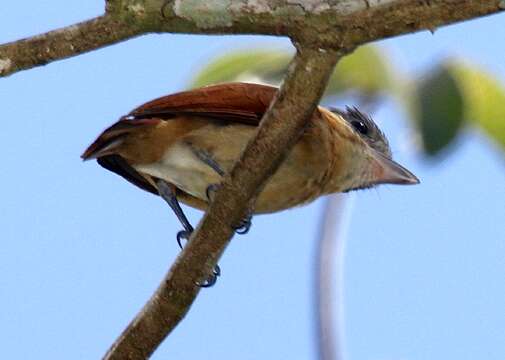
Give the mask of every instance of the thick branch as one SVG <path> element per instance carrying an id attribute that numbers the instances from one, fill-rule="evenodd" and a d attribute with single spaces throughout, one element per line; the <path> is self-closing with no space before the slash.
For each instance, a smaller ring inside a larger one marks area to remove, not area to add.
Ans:
<path id="1" fill-rule="evenodd" d="M 317 43 L 330 47 L 352 47 L 367 42 L 406 33 L 410 33 L 421 30 L 432 30 L 441 26 L 498 12 L 505 8 L 502 0 L 477 1 L 473 0 L 301 0 L 282 0 L 272 1 L 264 0 L 196 1 L 172 0 L 164 10 L 166 21 L 157 23 L 155 27 L 164 32 L 174 32 L 173 23 L 177 20 L 177 32 L 183 31 L 193 33 L 213 33 L 287 35 L 300 41 L 304 38 L 312 43 Z M 144 0 L 152 6 L 161 0 Z M 180 19 L 186 19 L 188 23 L 182 23 Z"/>
<path id="2" fill-rule="evenodd" d="M 428 1 L 398 0 L 281 0 L 274 1 L 260 0 L 227 0 L 202 1 L 170 0 L 161 12 L 164 0 L 109 0 L 107 15 L 31 38 L 0 45 L 0 76 L 5 76 L 21 70 L 27 69 L 122 41 L 137 35 L 155 32 L 222 34 L 257 34 L 289 36 L 298 41 L 326 48 L 350 48 L 371 41 L 426 29 L 433 30 L 440 26 L 499 12 L 505 7 L 503 0 L 476 1 L 472 0 L 432 0 Z"/>
<path id="3" fill-rule="evenodd" d="M 153 296 L 108 352 L 104 359 L 144 359 L 149 356 L 185 315 L 200 290 L 195 284 L 205 279 L 225 249 L 233 234 L 232 225 L 238 223 L 248 209 L 251 200 L 262 188 L 268 178 L 277 168 L 290 148 L 294 145 L 324 91 L 328 78 L 332 71 L 337 60 L 343 54 L 333 51 L 315 50 L 301 47 L 290 66 L 287 76 L 273 103 L 263 118 L 255 137 L 248 145 L 217 193 L 202 221 Z"/>

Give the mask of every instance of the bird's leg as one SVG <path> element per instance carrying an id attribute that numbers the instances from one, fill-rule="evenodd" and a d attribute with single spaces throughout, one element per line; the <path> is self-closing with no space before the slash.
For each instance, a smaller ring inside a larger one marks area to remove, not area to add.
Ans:
<path id="1" fill-rule="evenodd" d="M 162 180 L 158 180 L 157 185 L 160 196 L 166 201 L 173 211 L 183 226 L 184 229 L 177 233 L 177 241 L 182 250 L 182 239 L 188 240 L 190 235 L 193 231 L 193 227 L 189 222 L 182 209 L 176 197 L 176 191 L 175 186 L 166 182 Z"/>
<path id="2" fill-rule="evenodd" d="M 162 180 L 158 180 L 157 184 L 160 196 L 166 201 L 176 215 L 179 220 L 185 229 L 180 231 L 177 234 L 177 242 L 181 249 L 183 249 L 182 240 L 188 240 L 190 236 L 193 231 L 193 228 L 189 222 L 182 209 L 176 197 L 176 191 L 175 186 L 166 182 Z M 218 277 L 221 273 L 220 267 L 216 265 L 213 270 L 211 275 L 202 283 L 197 283 L 198 286 L 203 287 L 209 287 L 213 286 L 216 282 Z"/>
<path id="3" fill-rule="evenodd" d="M 196 148 L 190 145 L 190 147 L 195 155 L 203 162 L 206 164 L 222 177 L 225 175 L 224 171 L 213 157 L 207 152 L 201 149 Z M 248 214 L 236 225 L 232 227 L 234 231 L 238 234 L 246 234 L 249 230 L 251 226 L 252 211 L 248 211 Z M 219 188 L 221 184 L 212 184 L 207 187 L 206 192 L 206 196 L 209 203 L 213 200 L 214 194 Z"/>
<path id="4" fill-rule="evenodd" d="M 206 164 L 222 177 L 226 174 L 224 171 L 213 157 L 206 151 L 194 147 L 189 144 L 193 152 L 200 160 Z M 249 230 L 251 226 L 252 211 L 235 226 L 232 227 L 237 234 L 246 234 Z M 219 188 L 221 184 L 212 184 L 207 187 L 206 192 L 206 196 L 209 203 L 213 200 L 214 194 Z"/>
<path id="5" fill-rule="evenodd" d="M 186 142 L 186 144 L 191 150 L 199 160 L 200 160 L 222 177 L 225 175 L 225 172 L 221 167 L 214 157 L 210 153 L 203 149 L 194 147 L 190 142 Z"/>

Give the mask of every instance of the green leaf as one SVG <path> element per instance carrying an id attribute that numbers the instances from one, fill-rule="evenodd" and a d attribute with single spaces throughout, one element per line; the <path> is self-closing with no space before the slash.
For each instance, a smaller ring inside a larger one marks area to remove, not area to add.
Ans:
<path id="1" fill-rule="evenodd" d="M 216 83 L 231 81 L 255 81 L 278 85 L 286 72 L 292 54 L 288 51 L 270 50 L 242 50 L 237 52 L 233 52 L 218 58 L 205 67 L 201 73 L 193 80 L 191 86 L 196 87 Z M 393 82 L 391 73 L 388 68 L 385 57 L 375 48 L 371 46 L 366 46 L 360 48 L 350 55 L 341 60 L 337 66 L 335 71 L 330 79 L 326 95 L 333 95 L 347 91 L 354 91 L 364 96 L 374 96 L 378 93 L 388 90 Z"/>
<path id="2" fill-rule="evenodd" d="M 505 149 L 505 88 L 498 80 L 491 75 L 473 66 L 455 62 L 451 64 L 451 71 L 457 80 L 465 99 L 465 119 L 481 128 L 488 136 Z"/>
<path id="3" fill-rule="evenodd" d="M 350 55 L 343 58 L 338 64 L 330 79 L 327 92 L 333 94 L 351 90 L 355 90 L 364 95 L 374 95 L 391 90 L 394 82 L 393 74 L 390 70 L 385 57 L 376 47 L 370 46 L 361 46 Z"/>
<path id="4" fill-rule="evenodd" d="M 250 81 L 257 80 L 267 83 L 276 85 L 281 81 L 291 57 L 290 53 L 286 51 L 272 50 L 249 50 L 230 53 L 218 58 L 205 67 L 201 73 L 193 80 L 192 87 L 198 87 L 211 84 L 233 81 Z"/>
<path id="5" fill-rule="evenodd" d="M 434 156 L 452 142 L 461 128 L 463 123 L 464 109 L 463 95 L 455 78 L 449 68 L 443 64 L 435 68 L 432 72 L 418 82 L 416 94 L 417 96 L 417 107 L 414 107 L 414 117 L 419 128 L 425 153 L 430 156 Z"/>

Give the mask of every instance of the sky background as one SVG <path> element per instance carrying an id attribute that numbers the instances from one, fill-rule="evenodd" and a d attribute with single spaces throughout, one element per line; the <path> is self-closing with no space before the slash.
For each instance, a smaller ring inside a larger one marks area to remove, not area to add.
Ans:
<path id="1" fill-rule="evenodd" d="M 173 35 L 148 36 L 0 79 L 2 177 L 0 183 L 0 345 L 4 359 L 99 359 L 152 293 L 179 251 L 174 237 L 180 226 L 163 200 L 143 192 L 92 162 L 83 163 L 78 156 L 101 130 L 138 105 L 150 99 L 184 89 L 202 66 L 227 50 L 266 46 L 290 48 L 288 40 L 252 36 L 220 37 Z M 391 140 L 395 158 L 421 178 L 422 185 L 411 187 L 386 186 L 353 194 L 345 257 L 345 360 L 505 359 L 505 154 L 476 130 L 468 129 L 439 161 L 426 161 L 411 144 L 405 114 L 391 101 L 374 115 Z M 275 215 L 255 217 L 249 235 L 235 237 L 220 262 L 223 274 L 214 288 L 202 291 L 188 315 L 154 355 L 152 359 L 314 359 L 313 278 L 315 239 L 324 200 Z M 398 70 L 417 77 L 446 57 L 465 57 L 505 81 L 505 14 L 470 22 L 393 39 L 378 43 Z M 100 15 L 103 1 L 27 1 L 5 3 L 0 14 L 0 43 L 10 41 Z M 186 210 L 195 224 L 202 213 Z"/>

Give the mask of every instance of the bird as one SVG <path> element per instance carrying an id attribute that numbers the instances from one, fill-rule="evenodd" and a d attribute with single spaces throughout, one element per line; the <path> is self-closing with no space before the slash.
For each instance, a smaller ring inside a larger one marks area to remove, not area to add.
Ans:
<path id="1" fill-rule="evenodd" d="M 169 205 L 182 224 L 184 230 L 178 233 L 177 239 L 181 246 L 181 239 L 188 239 L 193 229 L 180 207 L 179 202 L 201 210 L 206 210 L 211 200 L 211 194 L 230 170 L 249 141 L 255 134 L 261 119 L 278 91 L 277 87 L 259 84 L 235 82 L 212 85 L 164 96 L 148 102 L 136 108 L 103 131 L 81 156 L 83 160 L 95 159 L 102 167 L 119 175 L 143 190 L 162 197 Z M 323 195 L 369 188 L 382 184 L 418 184 L 418 178 L 408 170 L 392 160 L 392 154 L 387 138 L 372 119 L 354 106 L 341 109 L 318 106 L 315 110 L 299 139 L 275 173 L 271 176 L 258 196 L 250 215 L 273 213 L 308 203 Z M 251 224 L 248 217 L 240 226 L 237 232 L 246 232 Z M 214 271 L 215 278 L 220 271 L 218 267 Z"/>

